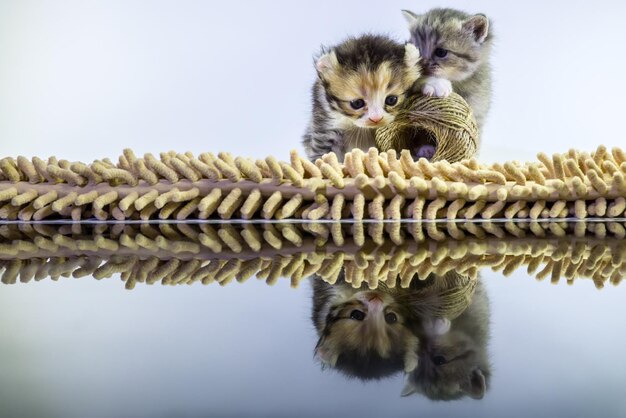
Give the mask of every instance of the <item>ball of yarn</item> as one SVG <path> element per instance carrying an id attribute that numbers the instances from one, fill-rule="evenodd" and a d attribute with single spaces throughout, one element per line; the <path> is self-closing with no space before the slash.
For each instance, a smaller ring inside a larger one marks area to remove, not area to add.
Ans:
<path id="1" fill-rule="evenodd" d="M 399 152 L 404 149 L 409 149 L 414 155 L 416 149 L 423 145 L 430 145 L 435 147 L 435 152 L 430 161 L 446 160 L 450 162 L 454 162 L 473 157 L 477 153 L 479 141 L 479 134 L 476 122 L 471 109 L 465 100 L 455 92 L 445 98 L 418 96 L 408 99 L 393 122 L 377 130 L 376 135 L 376 145 L 382 151 L 393 149 Z"/>
<path id="2" fill-rule="evenodd" d="M 433 318 L 443 318 L 454 319 L 464 312 L 468 308 L 471 303 L 478 281 L 475 276 L 464 274 L 460 274 L 455 271 L 450 271 L 442 275 L 431 275 L 421 278 L 426 280 L 413 280 L 410 284 L 412 290 L 410 297 L 414 311 L 421 316 Z"/>

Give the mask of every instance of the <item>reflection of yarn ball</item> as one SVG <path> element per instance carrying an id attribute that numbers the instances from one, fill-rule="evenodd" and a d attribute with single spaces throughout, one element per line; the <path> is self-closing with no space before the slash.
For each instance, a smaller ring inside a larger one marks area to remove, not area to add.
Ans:
<path id="1" fill-rule="evenodd" d="M 442 275 L 436 275 L 430 276 L 432 280 L 426 280 L 424 287 L 414 292 L 410 297 L 415 312 L 424 317 L 454 319 L 463 313 L 471 304 L 472 298 L 478 282 L 477 278 L 473 277 L 453 271 L 450 271 Z M 420 281 L 414 279 L 413 283 L 419 285 Z"/>
<path id="2" fill-rule="evenodd" d="M 408 148 L 414 156 L 419 148 L 425 145 L 435 146 L 435 152 L 430 161 L 446 160 L 454 162 L 473 157 L 477 152 L 479 140 L 479 135 L 477 125 L 470 107 L 460 95 L 454 93 L 446 98 L 437 98 L 422 96 L 413 97 L 405 102 L 404 108 L 390 124 L 377 130 L 376 137 L 377 147 L 382 151 L 393 149 L 397 151 Z"/>

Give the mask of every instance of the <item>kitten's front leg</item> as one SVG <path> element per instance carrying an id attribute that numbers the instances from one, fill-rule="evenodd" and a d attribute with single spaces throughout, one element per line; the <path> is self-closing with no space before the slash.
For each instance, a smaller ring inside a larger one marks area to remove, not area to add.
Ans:
<path id="1" fill-rule="evenodd" d="M 305 146 L 309 159 L 313 161 L 330 152 L 334 152 L 339 160 L 342 161 L 344 156 L 343 145 L 343 136 L 340 131 L 332 130 L 324 130 L 322 131 L 314 131 L 305 136 Z"/>
<path id="2" fill-rule="evenodd" d="M 422 93 L 427 96 L 444 97 L 449 96 L 452 92 L 452 85 L 450 81 L 446 79 L 438 77 L 430 76 L 424 80 L 422 89 Z"/>
<path id="3" fill-rule="evenodd" d="M 433 158 L 436 152 L 436 147 L 433 145 L 427 144 L 419 146 L 415 155 L 415 159 L 424 158 L 430 160 Z"/>

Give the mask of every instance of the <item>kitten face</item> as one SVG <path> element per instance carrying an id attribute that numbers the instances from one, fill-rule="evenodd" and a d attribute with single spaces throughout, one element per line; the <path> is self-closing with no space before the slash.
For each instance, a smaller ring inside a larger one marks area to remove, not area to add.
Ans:
<path id="1" fill-rule="evenodd" d="M 417 356 L 418 338 L 410 329 L 409 312 L 394 300 L 391 295 L 381 291 L 360 290 L 345 286 L 333 286 L 325 290 L 331 293 L 317 317 L 316 323 L 320 336 L 315 353 L 324 365 L 344 370 L 348 374 L 363 378 L 378 378 L 403 370 L 407 372 L 413 370 L 417 365 Z"/>
<path id="2" fill-rule="evenodd" d="M 408 22 L 411 35 L 411 42 L 419 48 L 422 58 L 421 62 L 424 74 L 428 76 L 439 77 L 452 81 L 461 81 L 472 75 L 481 63 L 487 57 L 490 44 L 489 21 L 486 16 L 479 14 L 471 16 L 459 11 L 451 9 L 434 9 L 420 16 L 410 11 L 403 11 L 404 15 Z"/>
<path id="3" fill-rule="evenodd" d="M 416 392 L 434 400 L 453 400 L 468 396 L 475 399 L 481 399 L 487 391 L 491 374 L 491 367 L 488 360 L 489 310 L 488 296 L 480 281 L 476 281 L 476 285 L 471 302 L 461 313 L 455 312 L 450 315 L 426 315 L 421 319 L 422 331 L 419 352 L 419 367 L 407 375 L 406 385 L 401 395 L 406 396 Z"/>
<path id="4" fill-rule="evenodd" d="M 455 331 L 451 331 L 440 335 L 434 335 L 423 342 L 423 345 L 418 368 L 409 375 L 407 384 L 401 395 L 405 396 L 415 393 L 421 393 L 431 399 L 442 400 L 458 399 L 467 396 L 480 400 L 486 392 L 489 378 L 489 367 L 480 357 L 479 349 L 466 333 Z"/>
<path id="5" fill-rule="evenodd" d="M 392 122 L 408 92 L 420 75 L 418 50 L 411 44 L 401 45 L 381 36 L 366 35 L 359 38 L 351 39 L 323 54 L 315 63 L 319 78 L 332 114 L 339 127 L 377 128 Z"/>

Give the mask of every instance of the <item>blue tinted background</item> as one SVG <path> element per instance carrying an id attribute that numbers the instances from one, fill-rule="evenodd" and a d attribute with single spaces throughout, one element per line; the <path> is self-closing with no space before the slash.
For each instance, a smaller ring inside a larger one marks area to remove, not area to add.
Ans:
<path id="1" fill-rule="evenodd" d="M 347 380 L 334 372 L 322 372 L 311 356 L 316 339 L 309 317 L 310 292 L 306 284 L 294 291 L 284 281 L 272 288 L 252 279 L 243 286 L 138 287 L 128 292 L 117 279 L 97 281 L 90 278 L 0 287 L 0 402 L 2 415 L 100 416 L 145 414 L 151 416 L 246 415 L 291 416 L 294 410 L 315 416 L 327 413 L 366 416 L 468 415 L 477 416 L 580 415 L 625 416 L 624 381 L 624 286 L 596 291 L 591 282 L 579 281 L 572 287 L 535 282 L 520 270 L 507 280 L 494 273 L 483 274 L 493 303 L 491 352 L 494 366 L 492 389 L 482 402 L 433 403 L 419 398 L 400 399 L 401 377 L 373 385 Z M 399 9 L 426 10 L 442 2 L 323 1 L 307 2 L 24 1 L 0 1 L 0 153 L 4 155 L 55 155 L 75 161 L 117 156 L 127 146 L 139 153 L 172 150 L 201 152 L 221 150 L 258 157 L 272 154 L 285 159 L 289 149 L 296 148 L 310 112 L 309 91 L 314 75 L 311 57 L 318 47 L 364 31 L 383 32 L 402 40 L 408 35 Z M 561 152 L 573 147 L 589 150 L 600 144 L 625 146 L 621 125 L 626 84 L 623 76 L 626 3 L 614 1 L 449 2 L 444 4 L 490 15 L 497 38 L 493 56 L 495 98 L 483 140 L 483 160 L 530 159 L 539 151 Z"/>

